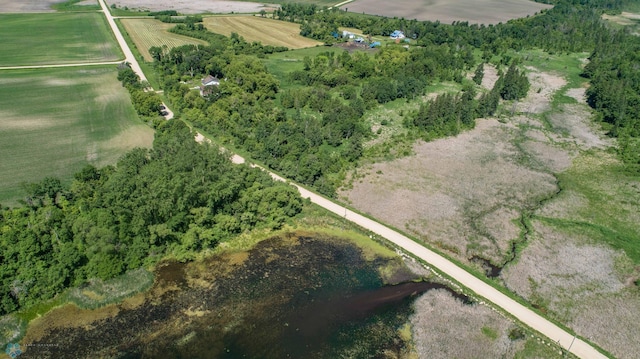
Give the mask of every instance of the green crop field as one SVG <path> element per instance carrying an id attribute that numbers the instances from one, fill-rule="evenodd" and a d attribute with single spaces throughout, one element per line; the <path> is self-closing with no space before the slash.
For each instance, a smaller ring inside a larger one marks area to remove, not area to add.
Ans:
<path id="1" fill-rule="evenodd" d="M 199 45 L 208 45 L 206 41 L 201 40 L 169 32 L 168 30 L 176 26 L 176 24 L 172 24 L 164 23 L 158 20 L 152 19 L 137 19 L 122 19 L 121 22 L 135 45 L 146 61 L 154 61 L 149 52 L 149 48 L 153 46 L 161 47 L 166 46 L 170 49 L 174 47 L 190 44 Z"/>
<path id="2" fill-rule="evenodd" d="M 116 79 L 116 68 L 104 67 L 0 71 L 0 204 L 14 204 L 23 194 L 22 183 L 38 181 L 47 176 L 56 176 L 68 182 L 74 173 L 88 163 L 100 166 L 113 163 L 125 152 L 134 147 L 151 146 L 154 131 L 138 119 L 127 92 Z"/>
<path id="3" fill-rule="evenodd" d="M 0 14 L 0 29 L 2 48 L 0 52 L 0 66 L 40 65 L 49 64 L 82 63 L 109 61 L 116 61 L 124 57 L 107 25 L 103 15 L 97 13 L 52 13 L 30 14 Z"/>

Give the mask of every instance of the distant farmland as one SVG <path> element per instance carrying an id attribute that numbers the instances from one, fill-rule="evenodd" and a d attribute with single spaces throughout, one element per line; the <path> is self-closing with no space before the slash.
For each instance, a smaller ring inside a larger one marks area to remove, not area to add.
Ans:
<path id="1" fill-rule="evenodd" d="M 341 9 L 357 13 L 364 13 L 383 16 L 410 19 L 437 21 L 448 24 L 454 21 L 466 21 L 473 23 L 494 24 L 512 19 L 534 14 L 552 6 L 525 0 L 396 0 L 392 1 L 384 0 L 356 0 L 341 7 Z"/>
<path id="2" fill-rule="evenodd" d="M 321 44 L 321 42 L 300 36 L 300 25 L 293 23 L 264 18 L 253 16 L 215 16 L 204 18 L 204 24 L 209 31 L 228 36 L 233 32 L 237 33 L 249 42 L 258 41 L 265 45 L 280 46 L 284 46 L 291 49 L 295 49 L 315 46 Z"/>
<path id="3" fill-rule="evenodd" d="M 171 48 L 188 44 L 201 45 L 207 45 L 206 41 L 172 33 L 167 31 L 177 25 L 173 24 L 164 23 L 154 19 L 121 19 L 121 21 L 135 45 L 146 61 L 154 61 L 149 52 L 149 48 L 153 46 L 161 47 L 165 44 L 169 49 Z"/>
<path id="4" fill-rule="evenodd" d="M 0 29 L 2 49 L 0 53 L 0 66 L 37 65 L 71 63 L 82 63 L 119 60 L 123 57 L 114 37 L 108 28 L 103 14 L 96 13 L 50 13 L 28 14 L 0 14 Z"/>
<path id="5" fill-rule="evenodd" d="M 74 173 L 88 163 L 98 166 L 114 163 L 120 156 L 133 147 L 149 147 L 153 139 L 153 130 L 138 119 L 127 92 L 117 80 L 115 66 L 98 68 L 74 68 L 0 71 L 0 201 L 2 205 L 13 204 L 24 195 L 20 184 L 27 182 L 36 182 L 47 176 L 55 176 L 69 182 Z"/>

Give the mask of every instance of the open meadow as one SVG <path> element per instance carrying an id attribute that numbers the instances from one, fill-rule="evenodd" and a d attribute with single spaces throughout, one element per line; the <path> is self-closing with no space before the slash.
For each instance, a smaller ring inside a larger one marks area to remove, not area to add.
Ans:
<path id="1" fill-rule="evenodd" d="M 293 49 L 311 47 L 322 44 L 321 42 L 301 36 L 299 24 L 252 16 L 225 16 L 223 17 L 215 16 L 204 18 L 204 25 L 210 31 L 227 36 L 230 36 L 232 32 L 237 33 L 249 42 L 257 41 L 265 45 L 280 46 L 284 46 Z"/>
<path id="2" fill-rule="evenodd" d="M 494 24 L 512 19 L 534 14 L 552 6 L 525 0 L 423 0 L 419 1 L 411 0 L 397 0 L 392 2 L 380 0 L 356 0 L 342 6 L 341 9 L 356 13 L 362 13 L 399 18 L 435 21 L 448 24 L 457 21 L 466 21 L 473 23 Z"/>
<path id="3" fill-rule="evenodd" d="M 175 47 L 189 44 L 200 45 L 207 45 L 206 41 L 201 40 L 182 35 L 172 33 L 167 31 L 175 26 L 175 24 L 164 23 L 158 20 L 152 19 L 142 19 L 137 18 L 133 19 L 122 19 L 120 20 L 138 50 L 146 61 L 154 61 L 149 52 L 149 48 L 153 46 L 161 47 L 165 46 L 169 49 Z"/>
<path id="4" fill-rule="evenodd" d="M 23 194 L 21 183 L 36 182 L 48 176 L 56 176 L 65 181 L 71 180 L 73 174 L 87 164 L 102 166 L 114 163 L 126 151 L 135 147 L 149 147 L 153 139 L 153 130 L 139 121 L 130 101 L 128 93 L 117 80 L 115 66 L 107 67 L 23 70 L 0 71 L 0 172 L 0 204 L 14 204 Z"/>
<path id="5" fill-rule="evenodd" d="M 0 51 L 0 66 L 42 65 L 114 61 L 124 58 L 108 27 L 103 15 L 99 13 L 48 13 L 46 14 L 0 14 L 0 32 L 2 36 L 2 51 Z M 24 36 L 31 33 L 34 36 Z"/>
<path id="6" fill-rule="evenodd" d="M 479 119 L 474 129 L 453 137 L 427 142 L 419 141 L 413 144 L 411 156 L 373 163 L 353 172 L 341 195 L 356 208 L 412 234 L 458 260 L 486 273 L 550 317 L 568 326 L 619 358 L 635 358 L 640 346 L 633 333 L 640 332 L 640 248 L 637 240 L 640 229 L 640 182 L 638 178 L 623 172 L 619 160 L 610 152 L 615 143 L 591 122 L 591 112 L 585 101 L 585 83 L 579 74 L 588 53 L 559 56 L 533 51 L 523 55 L 531 87 L 528 96 L 517 103 L 505 106 L 496 118 Z"/>

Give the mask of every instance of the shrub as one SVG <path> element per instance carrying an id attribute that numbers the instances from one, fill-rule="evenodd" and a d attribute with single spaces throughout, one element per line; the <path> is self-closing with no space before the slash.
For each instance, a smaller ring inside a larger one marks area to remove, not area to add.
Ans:
<path id="1" fill-rule="evenodd" d="M 509 339 L 513 341 L 523 339 L 525 338 L 525 334 L 523 330 L 520 328 L 515 328 L 511 330 L 510 331 L 508 335 Z"/>

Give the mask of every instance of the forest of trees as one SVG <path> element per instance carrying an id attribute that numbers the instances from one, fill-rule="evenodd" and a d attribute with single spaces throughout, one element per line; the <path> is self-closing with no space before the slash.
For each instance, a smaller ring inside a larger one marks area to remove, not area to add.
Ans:
<path id="1" fill-rule="evenodd" d="M 14 209 L 4 208 L 0 212 L 0 315 L 54 296 L 67 287 L 80 285 L 89 278 L 111 278 L 128 270 L 151 264 L 167 256 L 182 260 L 193 258 L 196 253 L 253 228 L 279 228 L 286 220 L 301 210 L 302 202 L 295 188 L 283 183 L 277 183 L 259 169 L 235 165 L 215 147 L 196 143 L 189 128 L 180 121 L 169 121 L 158 127 L 153 150 L 136 149 L 123 156 L 116 165 L 99 169 L 89 166 L 78 172 L 71 186 L 64 186 L 56 178 L 48 178 L 31 186 L 25 205 Z"/>
<path id="2" fill-rule="evenodd" d="M 471 48 L 461 49 L 456 45 L 445 44 L 426 46 L 410 51 L 400 46 L 383 48 L 374 56 L 362 52 L 328 51 L 304 60 L 304 69 L 290 73 L 287 80 L 302 85 L 294 90 L 281 91 L 278 80 L 269 73 L 259 57 L 268 55 L 271 49 L 256 47 L 236 35 L 224 41 L 215 37 L 210 46 L 200 47 L 189 45 L 175 48 L 164 54 L 156 52 L 155 68 L 160 72 L 166 93 L 185 119 L 235 147 L 249 151 L 252 156 L 288 177 L 314 187 L 324 194 L 333 195 L 345 172 L 362 155 L 362 143 L 371 133 L 364 125 L 362 116 L 368 108 L 400 98 L 412 99 L 423 94 L 427 84 L 439 81 L 462 81 L 464 74 L 475 65 Z M 184 78 L 197 79 L 206 75 L 212 75 L 225 80 L 204 98 L 179 81 Z"/>
<path id="3" fill-rule="evenodd" d="M 250 152 L 253 157 L 293 179 L 332 196 L 346 171 L 362 157 L 362 143 L 372 134 L 362 118 L 368 109 L 398 99 L 409 100 L 424 94 L 427 85 L 442 81 L 455 81 L 464 85 L 460 94 L 444 94 L 421 105 L 418 110 L 405 116 L 405 124 L 427 139 L 455 134 L 474 125 L 476 118 L 495 114 L 501 100 L 515 100 L 527 94 L 530 85 L 514 60 L 492 89 L 477 96 L 477 85 L 464 80 L 467 73 L 474 72 L 474 83 L 482 82 L 483 66 L 473 53 L 481 53 L 482 61 L 526 48 L 540 48 L 553 54 L 587 50 L 591 54 L 583 75 L 589 79 L 588 101 L 611 135 L 620 138 L 620 154 L 630 170 L 640 172 L 640 39 L 624 30 L 606 27 L 600 18 L 603 11 L 619 9 L 627 0 L 556 0 L 554 8 L 535 16 L 492 26 L 430 22 L 356 15 L 335 9 L 322 11 L 313 5 L 284 5 L 274 14 L 279 19 L 301 23 L 305 35 L 333 42 L 327 35 L 339 26 L 356 27 L 369 34 L 385 35 L 400 28 L 418 45 L 409 49 L 392 45 L 371 53 L 330 50 L 304 59 L 304 69 L 291 72 L 286 80 L 296 85 L 282 91 L 279 80 L 269 73 L 261 59 L 287 49 L 248 42 L 236 34 L 227 37 L 211 33 L 195 21 L 177 25 L 173 32 L 206 40 L 210 45 L 150 49 L 166 96 L 183 119 L 215 136 L 219 141 Z M 53 296 L 69 286 L 79 285 L 90 278 L 109 278 L 169 256 L 183 260 L 251 228 L 277 228 L 301 210 L 302 202 L 294 188 L 274 182 L 260 170 L 234 165 L 214 147 L 196 144 L 188 127 L 177 121 L 156 121 L 157 132 L 153 150 L 135 149 L 120 159 L 116 165 L 98 169 L 90 166 L 77 173 L 70 187 L 51 177 L 29 187 L 24 206 L 0 209 L 0 315 Z M 158 117 L 159 96 L 145 92 L 132 70 L 122 67 L 117 77 L 130 92 L 133 104 L 141 116 Z M 223 79 L 219 87 L 202 97 L 184 82 L 198 80 L 208 74 Z"/>

